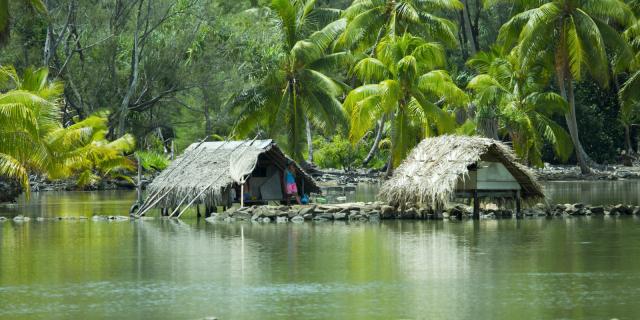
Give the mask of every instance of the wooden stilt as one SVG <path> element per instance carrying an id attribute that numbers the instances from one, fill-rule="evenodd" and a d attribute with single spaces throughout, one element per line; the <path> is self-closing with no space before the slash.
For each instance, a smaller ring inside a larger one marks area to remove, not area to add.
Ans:
<path id="1" fill-rule="evenodd" d="M 202 216 L 200 210 L 200 206 L 198 203 L 196 206 L 197 217 L 199 220 Z"/>
<path id="2" fill-rule="evenodd" d="M 241 186 L 240 199 L 240 207 L 243 208 L 244 206 L 244 182 Z"/>
<path id="3" fill-rule="evenodd" d="M 473 195 L 473 218 L 475 219 L 479 219 L 480 215 L 480 205 L 479 201 L 478 192 L 477 190 L 474 190 Z"/>
<path id="4" fill-rule="evenodd" d="M 520 190 L 516 191 L 515 199 L 516 205 L 516 216 L 519 217 L 521 216 L 521 203 Z"/>

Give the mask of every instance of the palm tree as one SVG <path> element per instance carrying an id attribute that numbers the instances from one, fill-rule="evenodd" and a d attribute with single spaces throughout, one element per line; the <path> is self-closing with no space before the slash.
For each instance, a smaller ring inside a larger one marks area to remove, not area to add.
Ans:
<path id="1" fill-rule="evenodd" d="M 10 29 L 10 20 L 11 16 L 10 13 L 9 0 L 0 0 L 0 46 L 6 43 L 9 37 Z M 40 12 L 46 12 L 46 8 L 42 0 L 25 0 L 26 4 L 32 8 Z"/>
<path id="2" fill-rule="evenodd" d="M 464 8 L 459 0 L 424 0 L 420 1 L 410 0 L 356 0 L 344 11 L 343 16 L 348 21 L 345 31 L 337 41 L 337 48 L 343 47 L 366 53 L 375 58 L 376 54 L 376 48 L 381 39 L 388 35 L 399 36 L 406 32 L 421 36 L 427 39 L 439 41 L 447 45 L 456 46 L 456 27 L 454 23 L 447 19 L 438 16 L 437 14 Z M 374 140 L 370 150 L 363 161 L 363 165 L 367 165 L 369 161 L 374 158 L 383 135 L 385 124 L 387 119 L 383 116 L 378 122 Z"/>
<path id="3" fill-rule="evenodd" d="M 544 91 L 549 81 L 552 72 L 542 63 L 526 72 L 521 71 L 517 63 L 518 59 L 514 52 L 506 57 L 500 48 L 494 48 L 489 52 L 481 52 L 466 63 L 480 73 L 469 82 L 468 86 L 475 94 L 475 101 L 481 111 L 495 107 L 495 113 L 500 121 L 500 127 L 504 128 L 511 139 L 516 154 L 522 159 L 533 165 L 538 166 L 542 165 L 541 151 L 545 142 L 551 144 L 556 155 L 562 161 L 567 161 L 574 149 L 569 134 L 559 125 L 550 118 L 555 114 L 564 114 L 568 108 L 567 102 L 558 94 Z"/>
<path id="4" fill-rule="evenodd" d="M 108 131 L 108 115 L 104 114 L 90 116 L 83 120 L 79 121 L 68 127 L 55 130 L 46 136 L 45 141 L 50 150 L 55 161 L 51 167 L 55 175 L 49 174 L 52 178 L 61 178 L 72 175 L 77 177 L 76 182 L 78 186 L 82 187 L 93 184 L 108 176 L 112 178 L 120 178 L 132 182 L 131 178 L 122 173 L 134 169 L 134 163 L 125 154 L 132 152 L 135 147 L 135 140 L 132 135 L 126 134 L 119 138 L 112 141 L 106 139 Z"/>
<path id="5" fill-rule="evenodd" d="M 629 153 L 633 151 L 631 144 L 630 130 L 632 126 L 640 121 L 638 114 L 640 110 L 640 22 L 637 21 L 627 29 L 624 33 L 625 38 L 634 51 L 636 56 L 629 60 L 629 66 L 632 73 L 622 86 L 618 86 L 616 81 L 616 88 L 619 90 L 618 95 L 620 106 L 619 119 L 624 128 L 625 134 L 625 148 Z M 634 0 L 628 3 L 637 15 L 640 11 L 640 1 Z"/>
<path id="6" fill-rule="evenodd" d="M 273 0 L 271 6 L 277 17 L 282 34 L 283 52 L 278 68 L 269 74 L 255 87 L 238 95 L 233 102 L 241 116 L 235 126 L 235 135 L 246 137 L 258 128 L 265 128 L 269 136 L 282 134 L 286 137 L 284 145 L 295 160 L 302 161 L 305 142 L 304 135 L 309 122 L 313 123 L 317 128 L 330 130 L 335 128 L 345 121 L 341 105 L 337 98 L 341 95 L 346 86 L 328 74 L 327 69 L 343 63 L 348 60 L 348 54 L 344 53 L 327 54 L 327 50 L 346 26 L 346 20 L 336 20 L 317 30 L 323 21 L 327 20 L 336 12 L 314 8 L 315 0 L 298 1 L 294 0 Z"/>
<path id="7" fill-rule="evenodd" d="M 44 141 L 44 137 L 50 132 L 61 128 L 60 121 L 60 111 L 57 100 L 62 91 L 62 85 L 57 82 L 50 83 L 45 80 L 49 73 L 44 69 L 26 69 L 23 79 L 19 77 L 13 67 L 2 67 L 0 71 L 0 77 L 4 87 L 12 85 L 13 89 L 0 94 L 0 176 L 18 181 L 27 195 L 29 195 L 29 171 L 47 171 L 52 163 L 50 153 Z"/>
<path id="8" fill-rule="evenodd" d="M 105 139 L 107 131 L 107 116 L 93 116 L 64 129 L 60 121 L 61 111 L 59 106 L 60 98 L 63 92 L 63 85 L 59 82 L 48 82 L 48 68 L 34 69 L 28 67 L 20 78 L 13 67 L 2 67 L 0 71 L 0 79 L 4 88 L 10 86 L 14 88 L 0 95 L 0 176 L 18 181 L 27 196 L 30 194 L 29 173 L 34 172 L 44 174 L 51 178 L 64 178 L 77 174 L 79 186 L 90 183 L 97 179 L 96 172 L 104 175 L 119 176 L 120 170 L 132 168 L 132 163 L 124 154 L 132 150 L 134 143 L 133 136 L 127 135 L 110 142 Z"/>
<path id="9" fill-rule="evenodd" d="M 527 72 L 527 68 L 539 61 L 540 55 L 550 56 L 554 66 L 556 83 L 561 96 L 568 101 L 569 107 L 565 118 L 575 150 L 576 157 L 583 173 L 590 172 L 589 164 L 590 160 L 580 141 L 576 118 L 576 112 L 573 82 L 578 81 L 586 71 L 603 86 L 608 85 L 610 79 L 608 55 L 613 57 L 614 65 L 629 58 L 629 51 L 621 36 L 609 23 L 627 26 L 635 19 L 629 7 L 621 0 L 530 0 L 529 4 L 543 4 L 513 16 L 501 29 L 499 39 L 507 46 L 515 46 L 523 68 L 523 72 Z"/>
<path id="10" fill-rule="evenodd" d="M 456 86 L 447 72 L 436 68 L 443 66 L 445 61 L 444 49 L 440 44 L 426 41 L 419 37 L 408 34 L 398 37 L 393 35 L 383 38 L 376 49 L 379 59 L 371 57 L 363 59 L 354 66 L 354 74 L 365 84 L 351 91 L 345 99 L 344 107 L 350 118 L 350 141 L 357 142 L 375 125 L 376 121 L 384 116 L 391 120 L 391 154 L 388 166 L 388 173 L 404 159 L 409 150 L 417 144 L 423 137 L 453 132 L 457 125 L 454 117 L 439 105 L 445 105 L 453 107 L 465 106 L 468 102 L 468 98 L 464 92 Z"/>
<path id="11" fill-rule="evenodd" d="M 454 23 L 447 19 L 439 17 L 434 13 L 455 10 L 459 10 L 464 7 L 459 0 L 356 0 L 342 13 L 348 22 L 345 31 L 339 39 L 338 44 L 348 48 L 358 47 L 375 55 L 374 49 L 382 38 L 388 35 L 400 35 L 407 32 L 450 45 L 454 46 L 456 42 L 456 28 Z"/>

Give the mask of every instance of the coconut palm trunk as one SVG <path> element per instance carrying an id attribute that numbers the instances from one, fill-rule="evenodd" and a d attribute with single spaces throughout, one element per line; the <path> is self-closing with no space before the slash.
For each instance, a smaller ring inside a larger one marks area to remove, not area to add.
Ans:
<path id="1" fill-rule="evenodd" d="M 313 152 L 314 154 L 313 143 L 311 125 L 308 116 L 305 115 L 306 131 L 306 137 L 308 149 L 308 156 L 307 161 L 310 165 L 314 163 Z"/>
<path id="2" fill-rule="evenodd" d="M 625 137 L 625 148 L 628 154 L 630 155 L 634 153 L 632 146 L 630 132 L 630 126 L 627 124 L 623 124 Z"/>
<path id="3" fill-rule="evenodd" d="M 397 131 L 394 125 L 393 126 L 395 115 L 393 111 L 390 115 L 389 119 L 391 124 L 390 133 L 392 144 L 390 148 L 387 164 L 387 170 L 386 168 L 385 178 L 390 178 L 393 173 L 394 166 L 393 164 L 394 160 L 393 155 L 393 142 L 394 138 L 397 134 Z"/>
<path id="4" fill-rule="evenodd" d="M 379 144 L 382 138 L 384 128 L 385 120 L 386 117 L 383 115 L 381 119 L 379 120 L 378 124 L 375 138 L 370 150 L 367 155 L 363 161 L 363 166 L 366 166 L 373 158 L 377 152 L 378 150 Z"/>
<path id="5" fill-rule="evenodd" d="M 589 158 L 583 148 L 579 138 L 579 132 L 577 124 L 574 92 L 571 72 L 569 72 L 567 61 L 569 61 L 565 50 L 561 50 L 565 52 L 559 52 L 560 59 L 557 59 L 558 63 L 557 70 L 557 80 L 560 94 L 569 104 L 569 109 L 567 113 L 565 113 L 565 119 L 574 148 L 578 164 L 583 174 L 587 174 L 591 172 L 588 162 Z"/>

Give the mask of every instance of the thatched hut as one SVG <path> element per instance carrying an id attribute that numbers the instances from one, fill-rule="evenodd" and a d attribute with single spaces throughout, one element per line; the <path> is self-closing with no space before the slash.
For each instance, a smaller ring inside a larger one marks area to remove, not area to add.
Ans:
<path id="1" fill-rule="evenodd" d="M 446 136 L 424 139 L 411 153 L 407 158 L 396 170 L 392 178 L 384 183 L 379 194 L 382 199 L 394 205 L 405 206 L 409 203 L 424 205 L 437 209 L 442 208 L 455 198 L 474 198 L 474 214 L 479 214 L 479 198 L 488 198 L 513 199 L 516 203 L 518 212 L 520 208 L 520 199 L 534 201 L 544 198 L 543 189 L 536 181 L 534 173 L 527 167 L 517 162 L 516 156 L 510 148 L 501 142 L 491 139 L 479 137 Z"/>
<path id="2" fill-rule="evenodd" d="M 195 204 L 203 204 L 210 209 L 219 206 L 229 206 L 233 203 L 242 200 L 250 204 L 265 204 L 271 201 L 285 201 L 282 180 L 283 171 L 290 162 L 294 164 L 299 193 L 319 193 L 320 189 L 314 180 L 300 166 L 285 155 L 273 140 L 248 140 L 246 141 L 227 141 L 194 143 L 148 186 L 148 197 L 141 208 L 145 209 L 153 207 L 170 208 L 188 207 Z"/>

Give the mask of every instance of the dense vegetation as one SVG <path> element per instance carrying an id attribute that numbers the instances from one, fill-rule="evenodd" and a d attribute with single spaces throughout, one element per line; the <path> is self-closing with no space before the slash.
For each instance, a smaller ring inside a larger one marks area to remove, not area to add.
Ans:
<path id="1" fill-rule="evenodd" d="M 0 101 L 0 174 L 17 180 L 27 187 L 28 172 L 40 172 L 53 178 L 73 176 L 82 184 L 94 183 L 101 175 L 121 175 L 133 166 L 134 139 L 139 157 L 155 164 L 144 164 L 145 168 L 166 166 L 166 155 L 178 152 L 195 140 L 263 137 L 276 139 L 294 158 L 329 167 L 386 167 L 389 173 L 422 138 L 442 134 L 478 134 L 510 142 L 523 161 L 535 167 L 547 163 L 578 163 L 585 173 L 596 163 L 613 163 L 621 151 L 635 153 L 640 92 L 640 22 L 640 2 L 633 0 L 260 0 L 242 1 L 164 0 L 39 0 L 17 1 L 0 0 L 0 62 L 3 71 Z"/>

